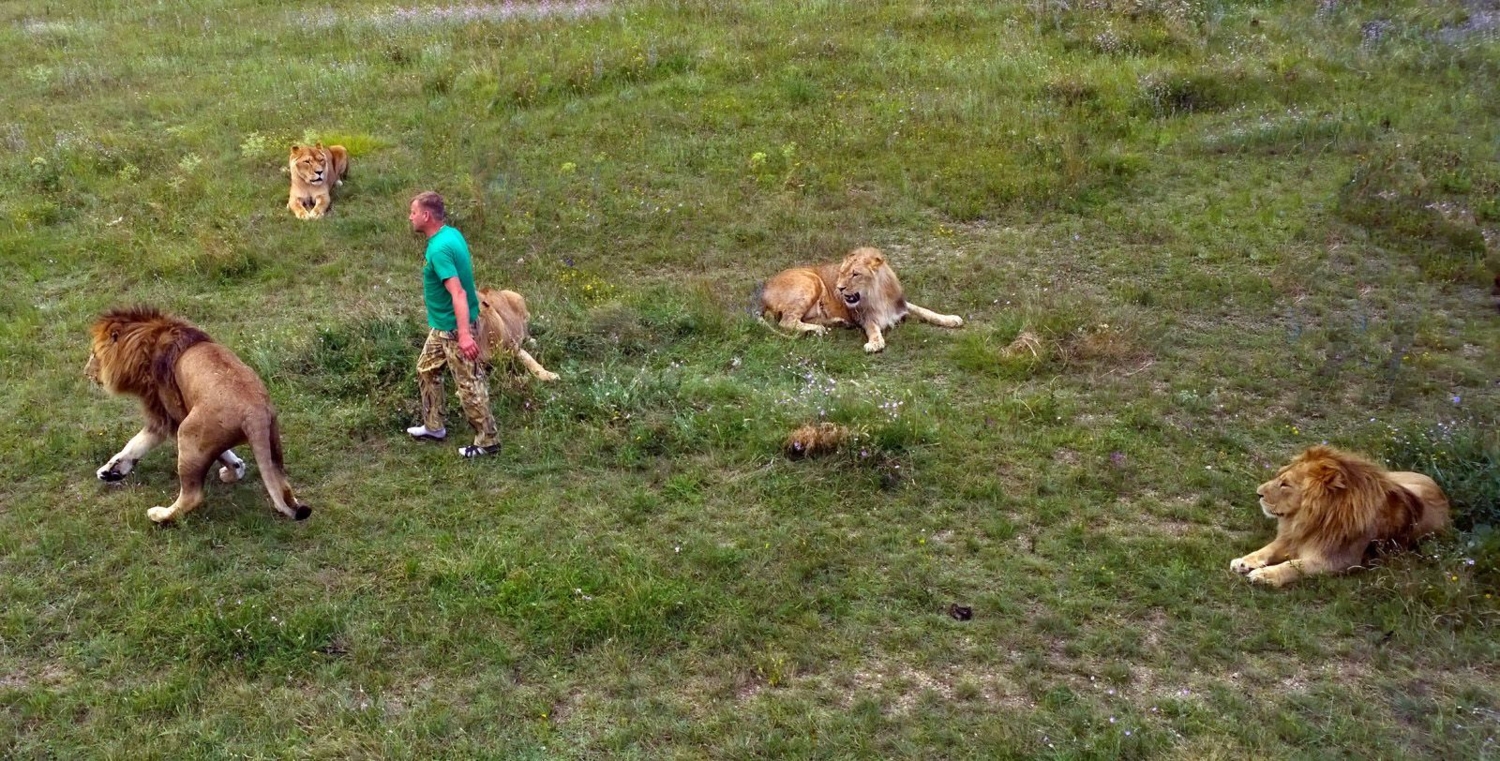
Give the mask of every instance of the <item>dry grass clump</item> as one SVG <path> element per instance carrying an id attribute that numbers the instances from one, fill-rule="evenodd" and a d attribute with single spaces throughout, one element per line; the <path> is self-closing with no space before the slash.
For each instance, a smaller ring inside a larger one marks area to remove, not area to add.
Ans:
<path id="1" fill-rule="evenodd" d="M 825 422 L 818 424 L 806 424 L 794 430 L 785 441 L 783 450 L 788 459 L 799 459 L 819 456 L 835 452 L 852 437 L 852 432 L 846 427 L 835 423 Z"/>
<path id="2" fill-rule="evenodd" d="M 1022 331 L 1012 342 L 1002 349 L 1000 353 L 1003 358 L 1010 359 L 1028 356 L 1039 359 L 1043 345 L 1041 338 L 1031 331 Z"/>

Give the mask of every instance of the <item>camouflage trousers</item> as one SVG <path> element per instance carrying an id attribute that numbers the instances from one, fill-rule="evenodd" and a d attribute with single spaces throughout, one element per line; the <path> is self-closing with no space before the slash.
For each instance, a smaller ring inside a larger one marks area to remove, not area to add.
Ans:
<path id="1" fill-rule="evenodd" d="M 452 372 L 457 386 L 457 393 L 468 421 L 476 432 L 475 445 L 487 447 L 498 443 L 496 423 L 491 410 L 486 375 L 478 360 L 471 360 L 462 355 L 455 332 L 431 329 L 417 361 L 417 368 L 422 410 L 423 426 L 432 431 L 444 429 L 445 397 L 443 386 L 444 368 Z"/>

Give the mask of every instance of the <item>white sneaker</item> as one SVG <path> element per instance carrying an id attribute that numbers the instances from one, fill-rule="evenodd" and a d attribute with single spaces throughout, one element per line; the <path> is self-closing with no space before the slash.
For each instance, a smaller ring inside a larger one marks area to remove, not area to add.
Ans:
<path id="1" fill-rule="evenodd" d="M 434 431 L 430 431 L 423 425 L 407 428 L 406 431 L 411 438 L 422 440 L 443 441 L 446 437 L 446 429 L 438 429 Z"/>

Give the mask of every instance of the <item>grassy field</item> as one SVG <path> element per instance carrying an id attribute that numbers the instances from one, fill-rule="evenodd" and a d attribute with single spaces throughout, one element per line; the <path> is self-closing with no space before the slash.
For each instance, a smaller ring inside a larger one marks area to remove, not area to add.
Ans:
<path id="1" fill-rule="evenodd" d="M 12 2 L 0 4 L 8 76 L 0 107 L 0 359 L 0 755 L 9 758 L 1330 758 L 1500 758 L 1500 352 L 1500 318 L 1487 290 L 1500 261 L 1500 13 L 1492 0 L 873 2 L 612 2 L 410 5 L 344 0 L 312 6 L 239 0 Z M 302 524 L 276 517 L 258 480 L 210 485 L 206 507 L 169 529 L 144 517 L 176 492 L 173 448 L 157 450 L 120 486 L 92 475 L 140 426 L 136 407 L 85 382 L 86 326 L 105 308 L 142 301 L 191 318 L 260 372 L 279 408 L 291 480 L 315 513 Z M 1252 587 L 1227 564 L 1270 538 L 1253 489 L 1300 448 L 1323 440 L 1436 475 L 1454 499 L 1459 531 L 1364 571 L 1275 591 Z M 491 379 L 504 454 L 478 463 L 403 436 L 416 419 L 421 247 L 405 220 L 409 198 L 438 189 L 475 252 L 479 283 L 521 290 L 532 306 L 538 358 L 564 380 L 542 385 L 507 367 Z M 869 357 L 856 330 L 789 341 L 747 315 L 756 283 L 792 263 L 834 260 L 859 244 L 886 250 L 916 303 L 966 317 L 959 331 L 908 323 Z M 325 221 L 300 222 L 285 209 L 287 145 L 309 138 L 349 146 L 352 170 Z M 848 426 L 856 439 L 829 457 L 788 461 L 780 446 L 793 427 L 825 420 Z"/>

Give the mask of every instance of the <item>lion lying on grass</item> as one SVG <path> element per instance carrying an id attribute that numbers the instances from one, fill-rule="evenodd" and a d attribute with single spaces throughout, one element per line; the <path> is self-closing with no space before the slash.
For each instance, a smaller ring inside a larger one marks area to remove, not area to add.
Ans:
<path id="1" fill-rule="evenodd" d="M 954 328 L 962 326 L 963 320 L 960 316 L 938 314 L 907 301 L 897 276 L 878 249 L 863 247 L 855 250 L 840 263 L 788 269 L 772 277 L 757 291 L 756 304 L 760 316 L 773 315 L 780 327 L 802 333 L 824 334 L 828 327 L 861 327 L 868 339 L 863 348 L 867 352 L 878 352 L 886 348 L 882 331 L 893 327 L 909 314 L 935 325 Z"/>
<path id="2" fill-rule="evenodd" d="M 1357 456 L 1325 446 L 1310 447 L 1257 489 L 1263 513 L 1278 522 L 1276 539 L 1262 549 L 1230 562 L 1231 569 L 1254 581 L 1280 587 L 1305 576 L 1346 571 L 1360 565 L 1372 544 L 1386 542 L 1409 546 L 1424 536 L 1446 529 L 1449 521 L 1449 502 L 1439 486 L 1428 476 L 1410 472 L 1389 472 Z"/>
<path id="3" fill-rule="evenodd" d="M 197 508 L 203 500 L 203 482 L 209 468 L 217 459 L 220 479 L 230 483 L 244 476 L 246 465 L 230 448 L 248 442 L 260 467 L 262 478 L 277 511 L 296 520 L 306 519 L 312 510 L 297 500 L 286 478 L 276 416 L 260 378 L 230 351 L 187 322 L 149 307 L 116 309 L 101 316 L 91 327 L 91 351 L 84 374 L 113 394 L 133 395 L 142 401 L 147 425 L 95 473 L 100 480 L 111 482 L 123 480 L 146 453 L 166 438 L 177 438 L 180 494 L 171 507 L 151 507 L 146 515 L 157 523 L 174 520 Z"/>
<path id="4" fill-rule="evenodd" d="M 320 142 L 312 146 L 292 144 L 289 159 L 289 170 L 291 181 L 288 208 L 300 219 L 321 219 L 331 207 L 331 189 L 333 185 L 340 185 L 348 170 L 348 152 L 343 146 L 337 145 L 325 147 Z"/>
<path id="5" fill-rule="evenodd" d="M 508 354 L 514 356 L 533 375 L 543 381 L 557 381 L 559 376 L 543 367 L 522 346 L 529 337 L 528 323 L 529 315 L 523 296 L 515 292 L 485 288 L 478 291 L 480 302 L 478 340 L 481 361 L 491 362 L 493 358 Z"/>

